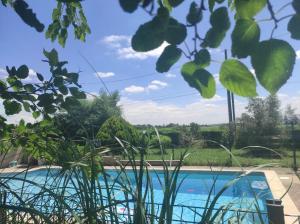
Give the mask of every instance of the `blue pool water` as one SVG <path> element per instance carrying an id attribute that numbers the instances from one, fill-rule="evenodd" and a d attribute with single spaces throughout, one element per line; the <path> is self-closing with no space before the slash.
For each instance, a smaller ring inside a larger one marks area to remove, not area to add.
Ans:
<path id="1" fill-rule="evenodd" d="M 196 207 L 204 207 L 211 189 L 213 187 L 210 200 L 227 184 L 232 180 L 239 176 L 242 173 L 236 172 L 232 172 L 190 171 L 181 171 L 177 182 L 183 181 L 183 182 L 179 189 L 176 199 L 175 204 Z M 257 206 L 261 212 L 266 212 L 265 200 L 273 198 L 269 187 L 263 172 L 255 172 L 240 179 L 225 191 L 218 200 L 215 208 L 219 208 L 230 204 L 230 209 L 234 210 L 238 209 L 255 211 Z M 48 170 L 39 170 L 35 171 L 29 172 L 26 177 L 29 180 L 42 184 L 46 182 L 49 186 L 55 182 L 54 175 L 49 176 Z M 152 172 L 151 174 L 154 191 L 154 201 L 161 204 L 163 196 L 163 191 L 159 177 L 163 181 L 163 175 L 162 171 L 157 171 L 157 173 Z M 181 207 L 174 207 L 174 214 L 180 216 L 184 215 L 183 220 L 190 221 L 199 218 L 191 209 L 184 209 Z M 18 190 L 24 184 L 20 181 L 10 181 L 9 184 L 11 188 Z M 27 193 L 34 193 L 38 191 L 37 187 L 29 186 L 26 189 Z M 113 176 L 117 175 L 116 171 L 110 169 L 109 174 Z M 133 174 L 131 171 L 127 171 L 127 175 L 133 180 Z M 116 194 L 119 199 L 123 199 L 122 192 L 116 193 Z M 52 169 L 52 174 L 59 172 L 59 170 Z M 201 209 L 196 212 L 201 213 Z"/>

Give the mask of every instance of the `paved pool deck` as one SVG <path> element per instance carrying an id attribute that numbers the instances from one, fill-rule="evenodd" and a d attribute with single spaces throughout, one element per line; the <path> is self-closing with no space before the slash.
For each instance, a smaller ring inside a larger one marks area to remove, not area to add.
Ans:
<path id="1" fill-rule="evenodd" d="M 264 172 L 273 195 L 275 199 L 279 199 L 285 194 L 282 200 L 284 207 L 284 213 L 292 216 L 292 217 L 286 216 L 285 219 L 285 224 L 300 223 L 299 219 L 297 223 L 294 216 L 300 216 L 300 180 L 293 170 L 289 168 L 276 168 L 272 167 L 268 168 L 265 167 L 260 169 L 254 170 Z M 242 171 L 240 167 L 219 167 L 197 166 L 183 166 L 180 170 L 195 171 Z M 21 172 L 25 170 L 25 168 L 3 168 L 5 169 L 0 169 L 0 173 Z M 39 166 L 37 167 L 33 167 L 29 170 L 32 171 L 42 169 L 49 168 L 49 166 Z M 254 167 L 244 167 L 243 170 L 245 171 L 254 169 Z M 115 167 L 111 166 L 106 166 L 105 169 L 115 169 Z M 157 166 L 153 169 L 161 170 L 162 167 Z M 50 167 L 53 168 L 60 168 L 55 166 Z M 289 189 L 287 194 L 284 193 Z"/>

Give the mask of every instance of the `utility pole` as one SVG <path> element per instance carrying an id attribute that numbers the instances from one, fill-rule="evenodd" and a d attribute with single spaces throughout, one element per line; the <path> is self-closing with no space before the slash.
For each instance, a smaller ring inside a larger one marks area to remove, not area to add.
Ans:
<path id="1" fill-rule="evenodd" d="M 227 102 L 228 106 L 229 124 L 229 138 L 228 145 L 230 153 L 231 153 L 232 153 L 232 149 L 235 137 L 236 126 L 235 125 L 235 108 L 234 97 L 233 93 L 228 90 L 227 91 Z M 225 60 L 227 60 L 228 59 L 227 50 L 225 50 Z M 230 154 L 230 165 L 232 165 L 232 155 Z"/>
<path id="2" fill-rule="evenodd" d="M 297 165 L 296 154 L 296 149 L 294 141 L 295 139 L 294 134 L 295 136 L 294 132 L 295 133 L 294 125 L 294 121 L 292 121 L 291 124 L 291 139 L 293 154 L 293 169 L 296 173 L 298 169 Z"/>

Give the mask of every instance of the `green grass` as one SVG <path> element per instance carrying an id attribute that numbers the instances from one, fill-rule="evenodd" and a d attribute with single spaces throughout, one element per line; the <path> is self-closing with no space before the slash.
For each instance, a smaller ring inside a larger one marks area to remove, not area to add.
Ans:
<path id="1" fill-rule="evenodd" d="M 195 148 L 188 148 L 188 152 L 191 154 L 184 160 L 184 165 L 205 166 L 209 165 L 218 166 L 225 166 L 229 165 L 229 155 L 224 149 L 214 148 L 207 148 L 203 149 Z M 271 156 L 267 157 L 249 156 L 249 154 L 245 154 L 246 150 L 241 150 L 233 149 L 232 153 L 237 159 L 242 166 L 252 166 L 271 163 L 277 163 L 281 165 L 279 166 L 286 167 L 291 167 L 293 160 L 292 155 L 292 151 L 285 149 L 281 149 L 275 150 L 283 155 L 283 159 L 274 158 L 270 158 Z M 147 154 L 146 157 L 147 160 L 157 160 L 161 159 L 160 153 L 160 149 L 150 149 Z M 181 153 L 182 153 L 187 149 L 183 148 L 174 149 L 174 159 L 179 159 Z M 166 149 L 167 153 L 165 156 L 166 159 L 171 159 L 173 153 L 173 149 Z M 298 149 L 297 154 L 297 159 L 298 167 L 300 167 L 300 152 Z M 237 166 L 237 163 L 233 162 L 233 166 Z"/>

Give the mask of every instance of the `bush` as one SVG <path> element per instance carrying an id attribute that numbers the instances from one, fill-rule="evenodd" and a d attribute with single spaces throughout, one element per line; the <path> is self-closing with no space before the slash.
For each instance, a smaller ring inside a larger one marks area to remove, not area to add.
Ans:
<path id="1" fill-rule="evenodd" d="M 168 148 L 172 146 L 172 141 L 170 137 L 164 135 L 160 135 L 159 137 L 160 139 L 161 145 L 162 143 L 163 148 Z M 150 146 L 157 148 L 159 148 L 160 147 L 158 137 L 156 135 L 152 135 L 151 138 L 150 142 Z"/>
<path id="2" fill-rule="evenodd" d="M 170 138 L 173 145 L 180 145 L 180 135 L 181 135 L 180 131 L 176 130 L 160 130 L 160 133 L 162 133 L 162 135 L 167 136 Z"/>
<path id="3" fill-rule="evenodd" d="M 133 145 L 139 145 L 140 141 L 140 136 L 136 128 L 126 121 L 121 117 L 115 116 L 112 117 L 106 120 L 99 130 L 96 138 L 100 140 L 102 145 L 114 145 L 114 144 L 118 145 L 116 140 L 115 137 L 128 142 Z"/>

